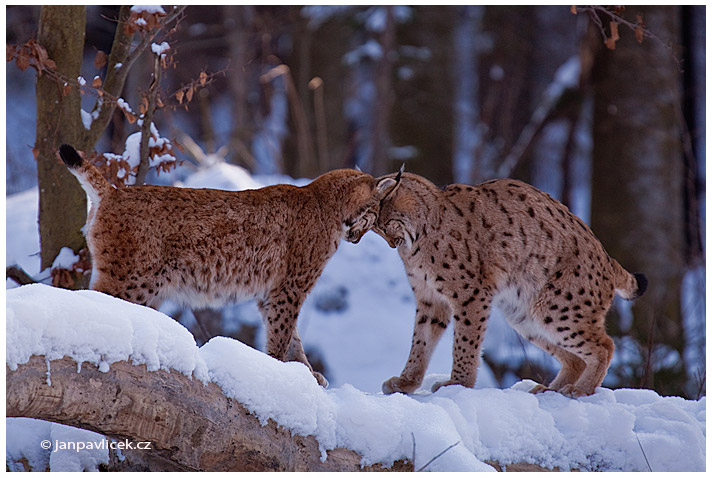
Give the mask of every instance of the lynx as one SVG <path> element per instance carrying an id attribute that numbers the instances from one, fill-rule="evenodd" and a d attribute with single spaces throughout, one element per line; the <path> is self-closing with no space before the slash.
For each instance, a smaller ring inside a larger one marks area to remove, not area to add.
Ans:
<path id="1" fill-rule="evenodd" d="M 304 187 L 281 185 L 237 192 L 219 190 L 150 186 L 138 186 L 116 189 L 107 182 L 93 165 L 83 159 L 72 146 L 60 146 L 60 157 L 80 182 L 92 202 L 85 229 L 88 246 L 93 260 L 91 288 L 136 303 L 155 307 L 168 298 L 186 306 L 200 308 L 255 297 L 266 327 L 267 353 L 277 359 L 304 363 L 322 386 L 327 386 L 326 378 L 312 369 L 305 355 L 296 327 L 296 320 L 301 306 L 342 238 L 356 243 L 359 238 L 348 234 L 351 229 L 363 230 L 364 211 L 373 209 L 385 193 L 375 190 L 375 179 L 368 174 L 354 170 L 336 170 L 323 175 Z"/>
<path id="2" fill-rule="evenodd" d="M 407 174 L 379 179 L 377 183 L 385 192 L 376 221 L 374 211 L 369 211 L 361 224 L 372 224 L 372 229 L 398 250 L 417 301 L 416 320 L 409 358 L 400 376 L 389 379 L 383 385 L 383 393 L 411 393 L 420 386 L 433 350 L 452 317 L 454 321 L 453 365 L 450 379 L 433 385 L 433 392 L 443 386 L 455 384 L 474 387 L 481 344 L 491 309 L 494 305 L 504 312 L 507 322 L 521 335 L 556 358 L 562 364 L 559 373 L 548 386 L 536 385 L 532 393 L 554 390 L 571 397 L 590 395 L 603 382 L 614 351 L 613 340 L 606 334 L 604 320 L 616 292 L 629 301 L 645 292 L 647 281 L 644 275 L 630 273 L 608 255 L 590 229 L 561 203 L 531 186 L 512 179 L 493 180 L 475 187 L 456 184 L 440 189 L 423 177 Z"/>

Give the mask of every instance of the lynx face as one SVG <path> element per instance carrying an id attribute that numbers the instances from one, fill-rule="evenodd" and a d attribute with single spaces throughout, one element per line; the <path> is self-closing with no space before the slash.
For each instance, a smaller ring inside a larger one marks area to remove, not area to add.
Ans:
<path id="1" fill-rule="evenodd" d="M 363 207 L 356 212 L 351 218 L 344 222 L 343 227 L 344 230 L 343 235 L 344 239 L 352 243 L 358 243 L 365 233 L 376 226 L 381 205 L 381 201 L 396 187 L 397 181 L 392 178 L 384 178 L 377 183 L 372 194 Z"/>
<path id="2" fill-rule="evenodd" d="M 449 380 L 435 384 L 433 391 L 445 385 L 458 384 L 473 388 L 479 361 L 480 349 L 491 307 L 496 306 L 505 314 L 509 324 L 525 338 L 553 355 L 563 366 L 549 386 L 538 385 L 531 392 L 554 390 L 573 397 L 592 394 L 606 374 L 615 347 L 605 331 L 605 317 L 616 291 L 625 299 L 637 298 L 644 290 L 647 282 L 642 274 L 631 275 L 608 255 L 588 227 L 562 204 L 527 184 L 507 179 L 490 181 L 479 186 L 452 185 L 442 190 L 420 176 L 405 173 L 383 198 L 374 230 L 399 252 L 417 301 L 416 320 L 411 351 L 403 373 L 383 383 L 383 393 L 412 393 L 420 385 L 435 346 L 450 321 L 454 318 L 453 369 Z"/>

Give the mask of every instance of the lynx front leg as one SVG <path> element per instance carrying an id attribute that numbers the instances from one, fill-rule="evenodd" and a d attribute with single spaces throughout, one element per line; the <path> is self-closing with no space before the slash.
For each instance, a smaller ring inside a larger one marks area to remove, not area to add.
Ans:
<path id="1" fill-rule="evenodd" d="M 326 388 L 328 385 L 328 381 L 320 372 L 313 370 L 313 369 L 308 360 L 305 353 L 298 333 L 297 327 L 295 326 L 290 344 L 286 357 L 286 361 L 297 361 L 306 365 L 312 373 L 315 378 L 320 385 Z"/>
<path id="2" fill-rule="evenodd" d="M 483 339 L 490 310 L 492 295 L 489 291 L 475 288 L 468 299 L 458 303 L 455 312 L 453 355 L 453 365 L 450 380 L 435 383 L 432 387 L 432 393 L 444 386 L 453 385 L 462 385 L 469 388 L 474 387 L 478 367 L 480 359 L 480 346 Z"/>
<path id="3" fill-rule="evenodd" d="M 400 376 L 391 378 L 383 383 L 382 388 L 384 394 L 391 394 L 396 392 L 405 393 L 413 393 L 421 384 L 432 354 L 450 319 L 451 309 L 449 305 L 440 299 L 423 300 L 419 298 L 413 337 L 409 358 Z"/>
<path id="4" fill-rule="evenodd" d="M 291 294 L 283 289 L 270 295 L 267 300 L 258 302 L 258 306 L 265 324 L 267 340 L 267 354 L 281 361 L 287 361 L 294 360 L 304 363 L 312 373 L 319 384 L 325 387 L 328 383 L 325 378 L 319 373 L 313 370 L 306 357 L 296 327 L 298 315 L 302 300 L 295 294 Z"/>

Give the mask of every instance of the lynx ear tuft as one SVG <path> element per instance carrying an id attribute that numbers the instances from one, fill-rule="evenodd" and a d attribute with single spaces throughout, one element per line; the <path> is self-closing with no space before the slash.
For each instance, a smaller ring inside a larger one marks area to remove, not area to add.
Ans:
<path id="1" fill-rule="evenodd" d="M 399 183 L 400 181 L 405 168 L 405 163 L 403 163 L 395 179 L 396 183 Z"/>
<path id="2" fill-rule="evenodd" d="M 72 168 L 79 168 L 82 164 L 83 160 L 76 150 L 71 146 L 66 144 L 62 144 L 59 149 L 59 153 L 61 158 L 67 167 Z"/>

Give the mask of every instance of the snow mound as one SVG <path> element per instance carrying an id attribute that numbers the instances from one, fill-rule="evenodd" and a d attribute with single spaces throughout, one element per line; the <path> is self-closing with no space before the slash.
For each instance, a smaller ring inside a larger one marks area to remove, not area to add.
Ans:
<path id="1" fill-rule="evenodd" d="M 50 360 L 68 356 L 80 363 L 91 362 L 106 371 L 114 361 L 123 360 L 147 364 L 149 370 L 172 369 L 217 383 L 226 395 L 239 401 L 264 424 L 269 418 L 298 435 L 314 435 L 325 459 L 327 451 L 341 446 L 361 453 L 363 465 L 414 458 L 415 470 L 427 465 L 427 471 L 479 471 L 492 470 L 484 461 L 493 460 L 504 465 L 511 463 L 533 463 L 550 468 L 608 471 L 705 471 L 705 447 L 706 399 L 691 401 L 676 397 L 662 397 L 650 390 L 612 389 L 599 388 L 595 395 L 573 400 L 552 392 L 536 395 L 525 392 L 534 384 L 525 380 L 506 390 L 446 387 L 433 394 L 426 391 L 436 377 L 428 376 L 422 389 L 410 396 L 363 392 L 348 384 L 330 390 L 319 387 L 304 364 L 281 362 L 230 338 L 216 337 L 199 349 L 186 329 L 162 313 L 93 291 L 70 291 L 35 284 L 7 291 L 7 365 L 13 370 L 35 353 Z M 76 466 L 90 467 L 79 456 Z M 447 449 L 438 459 L 428 462 Z"/>
<path id="2" fill-rule="evenodd" d="M 209 188 L 236 191 L 248 189 L 256 189 L 264 186 L 254 179 L 247 170 L 237 165 L 230 164 L 223 162 L 218 162 L 206 168 L 201 169 L 187 178 L 180 186 L 188 188 Z"/>
<path id="3" fill-rule="evenodd" d="M 108 371 L 111 363 L 124 360 L 137 364 L 146 364 L 149 371 L 173 369 L 204 381 L 209 380 L 204 362 L 200 359 L 194 338 L 184 327 L 171 318 L 157 311 L 118 299 L 96 291 L 71 291 L 40 284 L 35 284 L 7 290 L 7 339 L 6 362 L 11 370 L 28 361 L 32 355 L 44 355 L 48 361 L 68 356 L 80 364 L 86 362 L 96 365 L 102 371 Z"/>
<path id="4" fill-rule="evenodd" d="M 6 456 L 8 470 L 15 471 L 99 471 L 99 465 L 109 463 L 108 447 L 100 447 L 101 443 L 107 439 L 96 433 L 59 424 L 28 418 L 8 418 L 6 422 L 6 435 L 13 438 L 7 441 Z M 61 449 L 56 443 L 79 443 L 77 442 L 96 444 L 97 446 L 80 450 L 72 449 Z"/>

